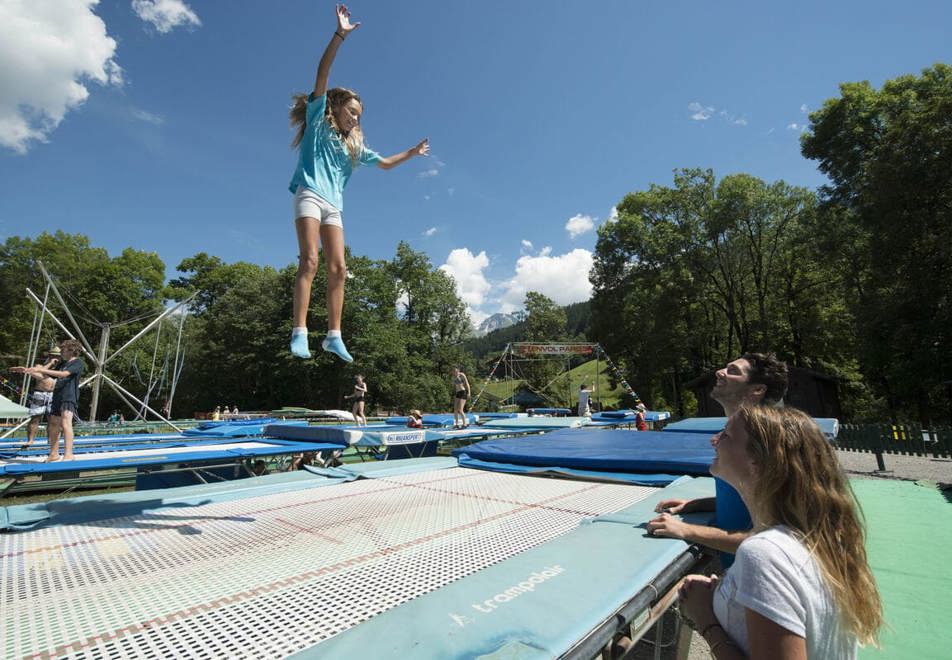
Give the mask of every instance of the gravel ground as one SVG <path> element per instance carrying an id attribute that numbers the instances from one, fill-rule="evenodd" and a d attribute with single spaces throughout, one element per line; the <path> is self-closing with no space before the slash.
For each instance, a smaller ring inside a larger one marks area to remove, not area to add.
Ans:
<path id="1" fill-rule="evenodd" d="M 936 482 L 945 488 L 952 488 L 952 459 L 886 454 L 883 458 L 886 470 L 879 471 L 875 454 L 864 452 L 837 451 L 838 459 L 849 478 L 894 479 L 918 481 L 922 480 Z M 706 660 L 711 658 L 707 645 L 696 632 L 692 636 L 688 660 Z M 654 646 L 643 641 L 635 649 L 632 657 L 639 660 L 654 657 Z M 663 649 L 662 658 L 675 658 L 674 649 Z"/>
<path id="2" fill-rule="evenodd" d="M 919 481 L 924 480 L 936 482 L 943 485 L 952 487 L 952 459 L 888 454 L 883 456 L 886 471 L 879 471 L 875 454 L 863 452 L 838 451 L 837 455 L 844 469 L 850 478 L 883 478 Z"/>

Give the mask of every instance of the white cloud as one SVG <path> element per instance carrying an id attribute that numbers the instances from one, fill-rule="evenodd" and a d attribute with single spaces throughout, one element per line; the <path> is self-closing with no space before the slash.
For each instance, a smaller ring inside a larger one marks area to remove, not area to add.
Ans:
<path id="1" fill-rule="evenodd" d="M 132 117 L 138 120 L 156 125 L 162 125 L 166 121 L 161 116 L 139 108 L 133 108 L 131 112 Z"/>
<path id="2" fill-rule="evenodd" d="M 526 239 L 521 239 L 521 253 L 525 254 L 527 252 L 532 250 L 533 246 L 532 242 Z"/>
<path id="3" fill-rule="evenodd" d="M 800 112 L 803 114 L 807 114 L 809 113 L 809 109 L 807 105 L 803 103 L 800 107 Z"/>
<path id="4" fill-rule="evenodd" d="M 594 229 L 594 219 L 590 216 L 578 214 L 569 219 L 566 223 L 565 228 L 568 232 L 571 239 L 575 238 Z"/>
<path id="5" fill-rule="evenodd" d="M 550 256 L 551 249 L 546 248 L 537 256 L 523 255 L 516 261 L 515 276 L 504 284 L 504 291 L 500 302 L 502 311 L 509 313 L 523 308 L 525 295 L 529 291 L 537 291 L 547 296 L 560 305 L 564 305 L 587 300 L 591 297 L 592 288 L 588 278 L 593 262 L 593 255 L 589 250 L 577 249 L 562 255 Z"/>
<path id="6" fill-rule="evenodd" d="M 606 223 L 613 223 L 618 221 L 618 216 L 619 216 L 617 208 L 613 206 L 610 211 Z"/>
<path id="7" fill-rule="evenodd" d="M 439 268 L 453 277 L 456 283 L 457 292 L 460 297 L 470 308 L 481 305 L 484 301 L 491 287 L 483 272 L 489 265 L 489 259 L 484 250 L 475 255 L 468 248 L 458 248 L 451 251 L 445 263 Z"/>
<path id="8" fill-rule="evenodd" d="M 421 179 L 435 177 L 439 175 L 439 170 L 436 168 L 431 168 L 421 172 L 417 174 L 417 177 Z"/>
<path id="9" fill-rule="evenodd" d="M 101 85 L 122 85 L 122 71 L 115 59 L 116 41 L 107 35 L 105 24 L 93 11 L 99 0 L 31 0 L 27 2 L 0 2 L 0 128 L 0 145 L 22 154 L 27 152 L 32 142 L 44 142 L 64 118 L 67 112 L 80 106 L 90 95 L 85 83 L 91 81 Z"/>
<path id="10" fill-rule="evenodd" d="M 697 102 L 690 102 L 688 108 L 691 113 L 691 119 L 697 121 L 705 121 L 716 114 L 722 120 L 730 124 L 740 126 L 745 126 L 749 123 L 745 117 L 736 115 L 724 109 L 719 110 L 712 106 L 704 106 Z"/>
<path id="11" fill-rule="evenodd" d="M 427 229 L 421 234 L 426 237 L 430 237 L 434 235 L 438 230 L 437 227 L 432 227 Z"/>
<path id="12" fill-rule="evenodd" d="M 467 311 L 473 328 L 479 328 L 477 327 L 491 315 L 481 310 L 470 307 Z"/>
<path id="13" fill-rule="evenodd" d="M 447 192 L 449 196 L 453 196 L 454 195 L 456 190 L 454 187 L 451 187 L 447 189 Z"/>
<path id="14" fill-rule="evenodd" d="M 790 123 L 787 127 L 788 130 L 800 130 L 801 126 L 798 124 L 794 122 L 795 123 Z"/>
<path id="15" fill-rule="evenodd" d="M 692 112 L 691 119 L 698 121 L 704 121 L 710 118 L 715 111 L 715 107 L 703 106 L 697 102 L 690 102 L 687 108 Z"/>
<path id="16" fill-rule="evenodd" d="M 150 24 L 159 32 L 163 34 L 169 33 L 173 29 L 180 26 L 191 26 L 196 27 L 201 26 L 201 21 L 195 12 L 182 0 L 132 0 L 132 8 L 139 18 Z"/>

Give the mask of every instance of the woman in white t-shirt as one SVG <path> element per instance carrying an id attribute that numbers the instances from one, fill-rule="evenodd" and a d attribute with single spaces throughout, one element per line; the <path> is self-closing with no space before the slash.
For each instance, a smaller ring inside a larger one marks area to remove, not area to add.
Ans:
<path id="1" fill-rule="evenodd" d="M 687 577 L 681 587 L 681 611 L 693 620 L 715 658 L 826 659 L 856 658 L 858 643 L 875 645 L 883 620 L 881 600 L 865 554 L 863 530 L 856 501 L 828 440 L 809 416 L 793 408 L 745 407 L 729 418 L 726 429 L 711 441 L 717 451 L 710 473 L 727 481 L 740 493 L 754 520 L 754 533 L 739 546 L 735 562 L 722 579 L 697 575 Z"/>

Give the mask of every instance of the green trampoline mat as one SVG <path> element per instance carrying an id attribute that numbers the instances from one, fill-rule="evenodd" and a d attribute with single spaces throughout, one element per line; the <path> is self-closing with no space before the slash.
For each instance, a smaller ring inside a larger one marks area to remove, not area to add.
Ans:
<path id="1" fill-rule="evenodd" d="M 884 604 L 886 626 L 880 634 L 881 649 L 862 648 L 859 659 L 917 659 L 948 657 L 952 646 L 952 597 L 952 574 L 949 570 L 946 553 L 952 544 L 952 492 L 939 490 L 934 483 L 854 479 L 851 484 L 862 506 L 867 525 L 867 552 Z"/>

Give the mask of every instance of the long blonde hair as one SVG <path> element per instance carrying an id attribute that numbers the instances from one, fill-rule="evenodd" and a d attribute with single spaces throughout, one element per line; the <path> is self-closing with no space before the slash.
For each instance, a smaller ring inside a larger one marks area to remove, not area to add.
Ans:
<path id="1" fill-rule="evenodd" d="M 342 142 L 350 155 L 352 166 L 356 166 L 359 159 L 365 148 L 363 134 L 359 124 L 345 135 L 338 126 L 335 114 L 335 110 L 353 99 L 363 106 L 360 97 L 355 91 L 344 88 L 333 88 L 326 91 L 327 100 L 324 117 Z M 297 130 L 291 144 L 292 148 L 298 148 L 303 138 L 306 127 L 307 94 L 293 94 L 292 99 L 292 105 L 289 112 L 290 125 Z"/>
<path id="2" fill-rule="evenodd" d="M 760 471 L 753 494 L 755 514 L 761 522 L 771 525 L 784 525 L 796 531 L 817 562 L 840 612 L 841 623 L 863 644 L 877 645 L 878 632 L 883 623 L 882 603 L 867 559 L 861 510 L 829 442 L 811 418 L 797 409 L 748 406 L 739 411 L 748 435 L 747 450 Z"/>

